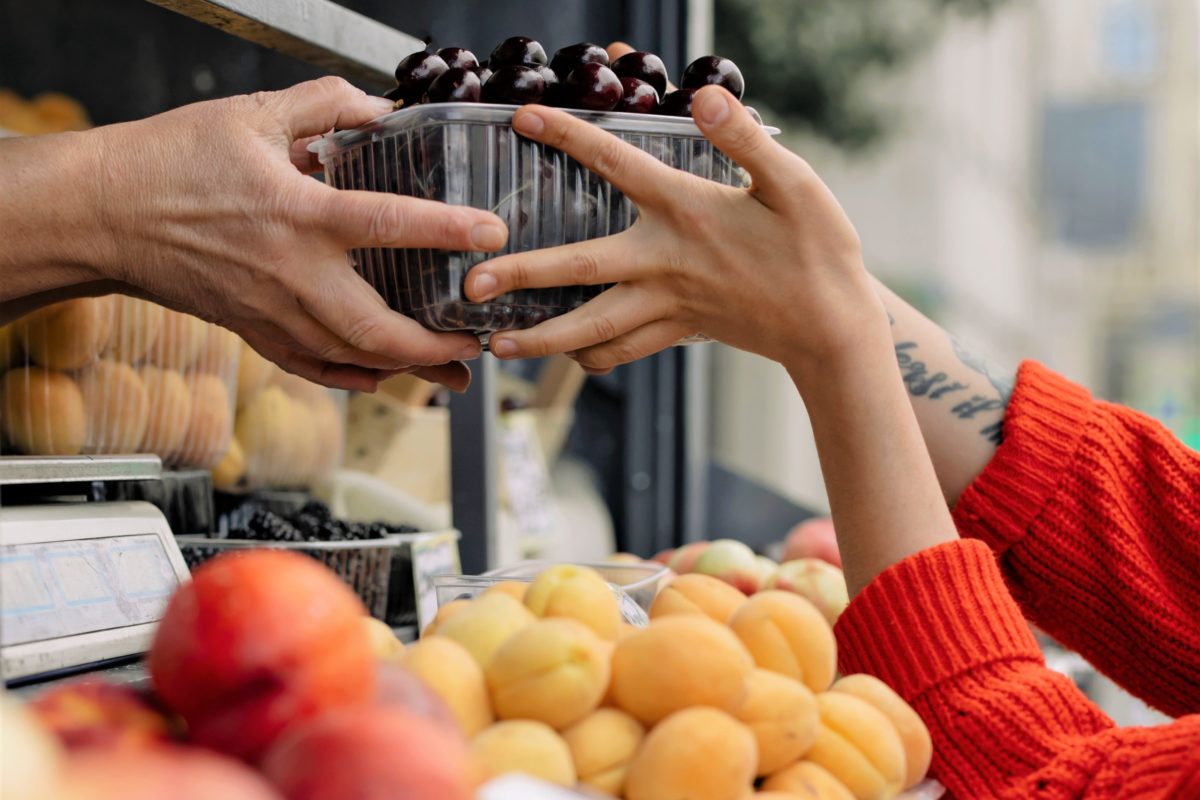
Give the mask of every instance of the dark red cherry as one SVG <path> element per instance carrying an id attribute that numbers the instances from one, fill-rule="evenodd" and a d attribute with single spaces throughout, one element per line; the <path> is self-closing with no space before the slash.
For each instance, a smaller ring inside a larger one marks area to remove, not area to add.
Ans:
<path id="1" fill-rule="evenodd" d="M 482 66 L 475 70 L 475 71 L 481 82 L 482 83 L 486 83 L 488 79 L 492 76 L 493 72 L 491 69 L 485 66 Z"/>
<path id="2" fill-rule="evenodd" d="M 562 102 L 569 107 L 581 109 L 605 111 L 614 109 L 624 95 L 620 80 L 608 67 L 597 63 L 587 63 L 572 71 L 562 86 Z"/>
<path id="3" fill-rule="evenodd" d="M 478 60 L 474 53 L 462 47 L 446 47 L 437 51 L 437 55 L 443 59 L 450 69 L 461 68 L 469 70 L 476 70 L 480 65 Z"/>
<path id="4" fill-rule="evenodd" d="M 613 71 L 621 78 L 627 77 L 639 79 L 653 86 L 660 96 L 666 94 L 668 82 L 668 74 L 664 63 L 658 56 L 651 53 L 641 52 L 632 52 L 619 57 L 612 65 Z"/>
<path id="5" fill-rule="evenodd" d="M 425 96 L 425 102 L 435 103 L 450 102 L 479 102 L 481 98 L 481 90 L 482 86 L 479 77 L 473 72 L 464 68 L 451 68 L 432 82 Z"/>
<path id="6" fill-rule="evenodd" d="M 744 92 L 744 80 L 741 72 L 733 61 L 716 56 L 704 56 L 693 61 L 685 70 L 681 80 L 681 88 L 690 89 L 698 89 L 710 84 L 722 86 L 740 100 Z"/>
<path id="7" fill-rule="evenodd" d="M 661 115 L 692 117 L 692 102 L 696 89 L 679 89 L 668 94 L 663 98 L 656 112 Z"/>
<path id="8" fill-rule="evenodd" d="M 545 81 L 536 69 L 526 66 L 507 66 L 495 70 L 482 89 L 482 100 L 488 103 L 521 105 L 540 102 L 543 98 L 546 90 Z"/>
<path id="9" fill-rule="evenodd" d="M 637 78 L 621 77 L 620 79 L 623 91 L 623 95 L 615 110 L 634 113 L 654 113 L 659 104 L 659 94 L 651 84 Z"/>
<path id="10" fill-rule="evenodd" d="M 557 74 L 548 66 L 533 67 L 544 80 L 546 87 L 545 94 L 540 102 L 548 105 L 555 106 L 560 105 L 562 86 L 561 82 Z"/>
<path id="11" fill-rule="evenodd" d="M 449 68 L 444 60 L 435 54 L 422 51 L 413 54 L 400 61 L 395 71 L 398 88 L 406 103 L 417 103 L 435 78 L 445 73 Z"/>
<path id="12" fill-rule="evenodd" d="M 598 63 L 605 66 L 609 66 L 609 56 L 604 48 L 592 43 L 583 42 L 563 47 L 556 51 L 550 63 L 550 67 L 558 76 L 560 80 L 565 80 L 573 70 L 587 63 Z"/>
<path id="13" fill-rule="evenodd" d="M 529 37 L 515 36 L 502 41 L 492 52 L 489 59 L 489 66 L 494 70 L 507 66 L 528 66 L 547 65 L 548 59 L 545 50 L 541 44 Z"/>

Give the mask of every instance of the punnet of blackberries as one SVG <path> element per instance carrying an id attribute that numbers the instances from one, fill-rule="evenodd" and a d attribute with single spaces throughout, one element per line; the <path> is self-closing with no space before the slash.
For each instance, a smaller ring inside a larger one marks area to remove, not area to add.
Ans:
<path id="1" fill-rule="evenodd" d="M 286 515 L 262 508 L 257 509 L 247 520 L 244 528 L 230 532 L 230 538 L 269 542 L 311 543 L 320 542 L 343 542 L 379 540 L 391 534 L 417 532 L 415 527 L 378 522 L 369 523 L 345 521 L 332 516 L 328 507 L 318 501 L 310 501 L 298 511 Z"/>
<path id="2" fill-rule="evenodd" d="M 561 47 L 550 56 L 540 43 L 528 37 L 515 36 L 502 41 L 485 59 L 459 46 L 424 50 L 404 56 L 395 69 L 396 87 L 385 94 L 399 108 L 428 103 L 465 102 L 517 105 L 536 103 L 578 110 L 610 111 L 690 117 L 694 91 L 712 83 L 723 87 L 740 100 L 745 88 L 742 74 L 732 60 L 713 55 L 697 58 L 681 74 L 678 89 L 671 90 L 668 72 L 661 58 L 649 52 L 630 52 L 611 62 L 607 52 L 600 45 L 584 42 Z"/>

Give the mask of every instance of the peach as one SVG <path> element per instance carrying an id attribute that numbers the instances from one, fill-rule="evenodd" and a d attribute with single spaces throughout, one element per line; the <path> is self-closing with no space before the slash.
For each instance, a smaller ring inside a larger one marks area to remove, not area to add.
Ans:
<path id="1" fill-rule="evenodd" d="M 906 755 L 899 733 L 888 718 L 868 702 L 856 696 L 840 692 L 827 692 L 816 697 L 821 720 L 816 741 L 803 758 L 822 767 L 844 784 L 858 800 L 880 800 L 893 797 L 901 791 L 906 777 Z"/>
<path id="2" fill-rule="evenodd" d="M 102 359 L 80 372 L 77 380 L 88 415 L 88 440 L 84 451 L 91 453 L 137 453 L 147 430 L 149 418 L 149 398 L 141 378 L 131 366 L 108 359 Z"/>
<path id="3" fill-rule="evenodd" d="M 828 518 L 813 518 L 797 524 L 789 533 L 785 540 L 783 558 L 783 562 L 814 557 L 841 569 L 842 563 L 832 520 Z"/>
<path id="4" fill-rule="evenodd" d="M 193 740 L 215 749 L 255 761 L 287 727 L 321 713 L 367 701 L 375 694 L 375 662 L 361 619 L 366 613 L 360 600 L 335 574 L 308 556 L 277 550 L 255 550 L 213 558 L 192 572 L 192 580 L 175 591 L 161 620 L 148 657 L 148 669 L 158 695 L 189 722 Z"/>
<path id="5" fill-rule="evenodd" d="M 233 435 L 232 398 L 227 385 L 217 376 L 200 373 L 186 377 L 191 401 L 191 412 L 180 455 L 181 460 L 191 465 L 203 468 L 210 468 L 216 465 L 227 451 Z"/>
<path id="6" fill-rule="evenodd" d="M 911 706 L 885 683 L 871 675 L 856 674 L 842 677 L 832 685 L 831 691 L 853 695 L 868 702 L 887 717 L 898 731 L 905 750 L 905 773 L 904 788 L 911 788 L 924 779 L 930 765 L 932 754 L 932 741 L 926 725 Z"/>
<path id="7" fill-rule="evenodd" d="M 263 772 L 289 800 L 340 800 L 371 797 L 426 798 L 441 800 L 469 800 L 473 797 L 466 742 L 433 723 L 399 709 L 363 707 L 337 710 L 310 721 L 285 735 L 264 759 Z"/>
<path id="8" fill-rule="evenodd" d="M 674 550 L 667 561 L 667 566 L 674 572 L 680 575 L 687 574 L 693 571 L 694 564 L 701 554 L 710 547 L 711 543 L 707 541 L 699 541 L 690 543 Z"/>
<path id="9" fill-rule="evenodd" d="M 808 761 L 800 761 L 772 775 L 762 784 L 762 788 L 767 793 L 776 793 L 801 800 L 855 800 L 855 797 L 848 788 L 821 766 Z"/>
<path id="10" fill-rule="evenodd" d="M 544 618 L 561 617 L 574 619 L 586 625 L 602 638 L 611 641 L 617 638 L 622 618 L 619 604 L 611 589 L 595 570 L 571 564 L 563 564 L 547 568 L 540 573 L 529 586 L 523 602 L 536 616 Z"/>
<path id="11" fill-rule="evenodd" d="M 422 632 L 422 638 L 432 636 L 436 634 L 439 626 L 452 616 L 464 610 L 471 605 L 471 601 L 467 599 L 457 599 L 444 604 L 439 607 L 434 619 L 426 627 Z"/>
<path id="12" fill-rule="evenodd" d="M 628 769 L 625 790 L 627 800 L 665 800 L 669 798 L 686 798 L 690 800 L 740 800 L 751 792 L 757 760 L 757 749 L 754 737 L 746 727 L 724 712 L 713 708 L 697 707 L 682 710 L 670 715 L 650 731 Z"/>
<path id="13" fill-rule="evenodd" d="M 476 770 L 484 781 L 504 774 L 521 773 L 561 786 L 575 786 L 577 776 L 570 750 L 560 735 L 544 723 L 528 720 L 510 720 L 497 723 L 476 736 L 470 743 L 470 753 Z"/>
<path id="14" fill-rule="evenodd" d="M 199 748 L 167 747 L 152 750 L 128 751 L 113 753 L 97 751 L 74 756 L 68 761 L 60 794 L 44 796 L 58 800 L 197 800 L 282 800 L 281 796 L 261 777 L 245 766 L 233 760 Z"/>
<path id="15" fill-rule="evenodd" d="M 836 670 L 836 642 L 831 628 L 816 607 L 800 596 L 780 591 L 766 591 L 749 598 L 730 619 L 729 626 L 748 650 L 759 667 L 784 674 L 803 683 L 814 692 L 824 691 L 832 683 Z"/>
<path id="16" fill-rule="evenodd" d="M 760 591 L 768 588 L 767 584 L 776 571 L 779 565 L 771 559 L 765 556 L 756 556 L 756 562 L 757 566 L 756 573 L 757 584 L 756 589 Z"/>
<path id="17" fill-rule="evenodd" d="M 509 596 L 501 593 L 478 597 L 461 611 L 454 614 L 437 626 L 437 633 L 458 642 L 474 657 L 481 668 L 486 669 L 497 650 L 516 632 L 535 622 L 537 618 L 523 605 Z"/>
<path id="18" fill-rule="evenodd" d="M 488 588 L 483 594 L 498 592 L 507 594 L 520 602 L 524 602 L 530 583 L 522 581 L 502 581 Z"/>
<path id="19" fill-rule="evenodd" d="M 427 636 L 408 647 L 400 654 L 397 662 L 399 666 L 420 678 L 445 702 L 461 728 L 468 737 L 474 736 L 494 721 L 484 674 L 480 666 L 466 649 L 456 642 L 443 636 Z"/>
<path id="20" fill-rule="evenodd" d="M 562 735 L 571 752 L 580 784 L 616 798 L 622 795 L 629 765 L 640 748 L 645 735 L 642 725 L 630 715 L 617 709 L 604 708 L 596 710 L 564 731 Z"/>
<path id="21" fill-rule="evenodd" d="M 753 669 L 753 659 L 729 629 L 703 615 L 674 615 L 655 620 L 646 628 L 630 634 L 617 643 L 612 662 L 612 695 L 618 706 L 646 724 L 655 724 L 672 713 L 691 706 L 705 705 L 733 713 L 745 700 L 748 679 Z"/>
<path id="22" fill-rule="evenodd" d="M 756 555 L 750 547 L 739 541 L 728 539 L 715 540 L 699 555 L 692 568 L 692 572 L 709 575 L 719 578 L 748 595 L 757 591 L 759 583 L 759 565 Z"/>
<path id="23" fill-rule="evenodd" d="M 674 614 L 703 614 L 723 624 L 727 623 L 735 611 L 746 599 L 746 595 L 723 581 L 710 576 L 697 574 L 686 574 L 675 578 L 657 595 L 649 611 L 650 618 L 655 619 Z"/>
<path id="24" fill-rule="evenodd" d="M 31 455 L 74 455 L 82 452 L 87 436 L 87 417 L 83 397 L 77 384 L 66 374 L 37 367 L 25 367 L 12 370 L 2 377 L 3 401 L 0 407 L 0 420 L 8 441 L 23 453 Z"/>
<path id="25" fill-rule="evenodd" d="M 178 454 L 187 431 L 186 421 L 190 420 L 192 412 L 192 395 L 181 373 L 171 370 L 163 370 L 150 365 L 143 365 L 139 372 L 148 400 L 147 424 L 142 446 L 144 450 L 158 454 L 169 459 Z"/>
<path id="26" fill-rule="evenodd" d="M 238 369 L 237 398 L 237 406 L 240 408 L 250 402 L 262 389 L 266 387 L 273 374 L 277 371 L 277 367 L 257 353 L 251 346 L 242 341 Z"/>
<path id="27" fill-rule="evenodd" d="M 747 697 L 735 714 L 736 718 L 749 728 L 757 741 L 759 754 L 758 775 L 769 775 L 798 760 L 811 746 L 816 738 L 819 721 L 816 701 L 812 693 L 798 681 L 763 669 L 757 669 L 749 676 Z"/>
<path id="28" fill-rule="evenodd" d="M 41 308 L 18 320 L 14 324 L 16 334 L 29 358 L 37 364 L 51 369 L 72 370 L 85 366 L 98 358 L 108 344 L 112 326 L 112 297 L 97 298 L 81 298 L 60 302 Z"/>
<path id="29" fill-rule="evenodd" d="M 493 708 L 500 719 L 530 719 L 543 722 L 559 730 L 580 720 L 598 706 L 609 684 L 611 647 L 582 623 L 565 618 L 540 620 L 517 631 L 497 650 L 485 671 Z"/>
<path id="30" fill-rule="evenodd" d="M 245 474 L 245 456 L 240 444 L 234 437 L 230 442 L 229 448 L 218 463 L 211 469 L 213 485 L 216 489 L 227 491 L 233 491 L 241 487 Z"/>
<path id="31" fill-rule="evenodd" d="M 832 626 L 849 603 L 848 592 L 842 570 L 825 561 L 814 557 L 785 562 L 771 575 L 765 588 L 791 592 L 804 597 L 814 604 Z"/>
<path id="32" fill-rule="evenodd" d="M 116 685 L 93 679 L 57 685 L 35 698 L 26 706 L 43 728 L 53 733 L 69 752 L 91 748 L 116 749 L 139 749 L 167 743 L 181 731 L 178 720 L 168 716 L 143 693 L 128 686 Z"/>
<path id="33" fill-rule="evenodd" d="M 162 307 L 141 299 L 121 295 L 113 296 L 113 322 L 112 333 L 104 353 L 117 361 L 133 364 L 140 362 L 155 345 L 165 322 L 166 309 Z"/>
<path id="34" fill-rule="evenodd" d="M 382 621 L 370 616 L 364 616 L 361 621 L 362 626 L 367 635 L 372 652 L 378 660 L 389 661 L 398 659 L 404 650 L 404 646 L 391 627 Z"/>
<path id="35" fill-rule="evenodd" d="M 157 366 L 170 369 L 185 370 L 195 362 L 205 344 L 207 336 L 207 324 L 199 318 L 171 310 L 166 310 L 161 331 L 158 339 L 148 353 L 148 361 Z"/>
<path id="36" fill-rule="evenodd" d="M 28 709 L 0 688 L 0 747 L 0 774 L 3 778 L 3 797 L 7 800 L 47 800 L 60 797 L 58 785 L 63 756 L 61 746 L 38 722 Z"/>
<path id="37" fill-rule="evenodd" d="M 676 552 L 676 548 L 670 548 L 657 552 L 650 560 L 664 565 L 664 566 L 669 564 L 671 559 Z"/>

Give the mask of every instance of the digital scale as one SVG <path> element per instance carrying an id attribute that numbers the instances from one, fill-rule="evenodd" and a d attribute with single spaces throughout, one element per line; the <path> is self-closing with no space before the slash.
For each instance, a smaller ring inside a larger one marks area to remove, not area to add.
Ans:
<path id="1" fill-rule="evenodd" d="M 0 588 L 0 679 L 9 684 L 44 680 L 68 673 L 107 667 L 131 660 L 148 650 L 157 624 L 173 591 L 190 575 L 166 519 L 156 506 L 142 501 L 87 502 L 87 487 L 126 481 L 162 481 L 162 470 L 159 458 L 146 456 L 52 458 L 0 457 Z M 32 500 L 14 505 L 12 498 Z"/>

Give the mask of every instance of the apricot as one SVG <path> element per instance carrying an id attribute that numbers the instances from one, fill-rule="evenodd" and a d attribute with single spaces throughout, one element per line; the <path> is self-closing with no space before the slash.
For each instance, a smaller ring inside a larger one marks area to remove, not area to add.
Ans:
<path id="1" fill-rule="evenodd" d="M 748 545 L 732 539 L 714 540 L 696 559 L 690 571 L 719 578 L 745 594 L 752 594 L 759 589 L 759 559 Z"/>
<path id="2" fill-rule="evenodd" d="M 655 620 L 647 627 L 625 637 L 616 644 L 612 662 L 612 696 L 618 706 L 643 722 L 652 725 L 673 713 L 687 707 L 705 705 L 732 713 L 743 703 L 748 689 L 747 683 L 754 666 L 750 655 L 729 629 L 702 615 L 674 615 Z"/>
<path id="3" fill-rule="evenodd" d="M 571 752 L 580 783 L 605 794 L 617 797 L 622 795 L 629 765 L 638 751 L 645 736 L 645 730 L 637 720 L 625 712 L 610 708 L 600 708 L 563 731 L 562 735 Z"/>
<path id="4" fill-rule="evenodd" d="M 249 402 L 265 387 L 278 368 L 260 355 L 248 343 L 242 342 L 239 356 L 237 391 L 237 405 L 239 409 Z"/>
<path id="5" fill-rule="evenodd" d="M 696 561 L 702 553 L 710 547 L 711 543 L 707 541 L 699 541 L 687 544 L 673 551 L 666 562 L 669 569 L 679 575 L 691 573 Z"/>
<path id="6" fill-rule="evenodd" d="M 151 365 L 143 365 L 139 372 L 148 400 L 147 424 L 142 446 L 144 450 L 158 454 L 165 459 L 172 459 L 177 455 L 183 443 L 192 411 L 192 396 L 181 373 L 171 370 L 163 370 Z"/>
<path id="7" fill-rule="evenodd" d="M 165 321 L 166 309 L 141 299 L 121 295 L 113 296 L 113 328 L 104 354 L 116 360 L 131 364 L 139 363 L 156 344 Z"/>
<path id="8" fill-rule="evenodd" d="M 148 353 L 149 362 L 165 369 L 186 370 L 195 362 L 204 346 L 207 335 L 207 324 L 199 318 L 171 310 L 166 310 L 161 331 L 158 339 Z"/>
<path id="9" fill-rule="evenodd" d="M 654 619 L 673 614 L 704 614 L 722 624 L 727 623 L 735 611 L 746 599 L 746 595 L 730 585 L 712 576 L 697 574 L 688 574 L 677 577 L 659 592 L 649 610 L 650 619 Z"/>
<path id="10" fill-rule="evenodd" d="M 12 370 L 3 377 L 3 403 L 0 407 L 0 421 L 9 442 L 22 452 L 29 455 L 74 455 L 82 452 L 87 436 L 87 417 L 83 397 L 77 384 L 67 374 L 38 367 L 25 367 Z"/>
<path id="11" fill-rule="evenodd" d="M 51 369 L 72 370 L 85 366 L 98 358 L 108 344 L 112 326 L 112 298 L 80 298 L 56 303 L 39 309 L 14 322 L 16 333 L 28 357 L 37 364 Z"/>
<path id="12" fill-rule="evenodd" d="M 755 669 L 748 680 L 749 689 L 745 700 L 735 713 L 736 718 L 749 728 L 757 741 L 759 754 L 758 775 L 769 775 L 796 761 L 811 747 L 817 735 L 819 720 L 816 701 L 812 693 L 802 684 L 790 678 L 762 669 Z"/>
<path id="13" fill-rule="evenodd" d="M 180 454 L 180 459 L 187 464 L 203 468 L 210 468 L 216 465 L 227 450 L 233 435 L 232 396 L 228 387 L 219 377 L 210 374 L 198 373 L 186 377 L 191 401 L 191 413 Z"/>
<path id="14" fill-rule="evenodd" d="M 901 791 L 906 777 L 906 758 L 903 743 L 896 728 L 884 714 L 866 701 L 852 695 L 840 692 L 827 692 L 816 697 L 821 721 L 816 740 L 804 758 L 822 767 L 844 784 L 858 800 L 880 800 L 893 797 Z"/>
<path id="15" fill-rule="evenodd" d="M 74 756 L 67 761 L 62 788 L 58 794 L 44 796 L 56 800 L 206 800 L 283 800 L 281 796 L 260 776 L 243 764 L 204 749 L 172 746 L 146 750 L 114 752 L 96 751 Z"/>
<path id="16" fill-rule="evenodd" d="M 537 618 L 523 605 L 508 595 L 498 593 L 477 598 L 461 611 L 455 613 L 437 626 L 437 633 L 457 642 L 467 649 L 485 671 L 497 650 L 516 632 L 535 622 Z"/>
<path id="17" fill-rule="evenodd" d="M 404 650 L 404 646 L 391 627 L 382 621 L 370 616 L 364 616 L 361 621 L 363 627 L 367 635 L 373 653 L 377 659 L 385 661 L 397 660 Z"/>
<path id="18" fill-rule="evenodd" d="M 730 619 L 729 626 L 748 650 L 759 667 L 784 674 L 803 683 L 814 692 L 824 691 L 832 683 L 836 670 L 836 642 L 831 628 L 816 607 L 800 596 L 780 591 L 766 591 L 749 598 Z"/>
<path id="19" fill-rule="evenodd" d="M 398 708 L 361 707 L 337 710 L 312 720 L 285 735 L 264 759 L 263 772 L 289 800 L 336 800 L 373 797 L 434 798 L 441 800 L 469 800 L 473 797 L 466 742 L 439 725 Z"/>
<path id="20" fill-rule="evenodd" d="M 338 576 L 308 556 L 277 550 L 254 550 L 215 558 L 199 566 L 169 601 L 148 656 L 148 668 L 158 696 L 189 722 L 194 742 L 252 761 L 257 759 L 286 728 L 320 713 L 365 702 L 375 691 L 375 660 L 360 619 L 367 613 L 359 599 Z"/>
<path id="21" fill-rule="evenodd" d="M 573 619 L 540 620 L 517 631 L 496 651 L 485 671 L 493 708 L 500 719 L 530 719 L 543 722 L 556 729 L 562 729 L 582 719 L 599 705 L 608 686 L 610 674 L 610 647 L 586 626 Z"/>
<path id="22" fill-rule="evenodd" d="M 770 776 L 762 785 L 763 791 L 804 800 L 855 800 L 854 794 L 836 778 L 822 767 L 809 761 L 800 761 Z"/>
<path id="23" fill-rule="evenodd" d="M 755 739 L 748 729 L 726 713 L 715 708 L 697 707 L 684 709 L 667 717 L 651 730 L 628 768 L 625 790 L 627 800 L 665 800 L 669 798 L 686 798 L 690 800 L 740 800 L 750 793 L 758 757 Z"/>
<path id="24" fill-rule="evenodd" d="M 770 576 L 766 588 L 788 591 L 804 597 L 814 604 L 832 627 L 849 603 L 848 591 L 842 570 L 816 557 L 785 562 Z"/>
<path id="25" fill-rule="evenodd" d="M 426 636 L 400 653 L 397 662 L 399 666 L 420 678 L 445 702 L 465 734 L 470 738 L 494 722 L 484 674 L 480 666 L 466 649 L 456 642 L 443 636 Z"/>
<path id="26" fill-rule="evenodd" d="M 449 707 L 436 691 L 423 679 L 394 663 L 378 661 L 376 665 L 376 691 L 372 705 L 379 707 L 395 707 L 436 723 L 457 738 L 463 738 L 463 731 Z"/>
<path id="27" fill-rule="evenodd" d="M 507 594 L 520 602 L 524 602 L 530 583 L 522 581 L 503 581 L 493 585 L 483 592 L 484 595 L 495 592 L 499 592 Z"/>
<path id="28" fill-rule="evenodd" d="M 436 635 L 439 626 L 456 613 L 460 612 L 470 606 L 472 600 L 464 599 L 456 599 L 440 606 L 433 619 L 422 632 L 422 638 Z"/>
<path id="29" fill-rule="evenodd" d="M 863 674 L 844 676 L 834 683 L 830 691 L 853 695 L 867 702 L 884 714 L 898 731 L 905 750 L 905 773 L 904 788 L 911 788 L 923 780 L 928 771 L 932 755 L 932 741 L 927 727 L 915 710 L 889 686 L 874 676 Z"/>
<path id="30" fill-rule="evenodd" d="M 562 737 L 546 724 L 529 720 L 509 720 L 494 724 L 473 738 L 470 745 L 472 761 L 481 778 L 485 781 L 504 774 L 521 773 L 561 786 L 575 786 L 577 777 L 570 750 Z"/>
<path id="31" fill-rule="evenodd" d="M 544 618 L 563 617 L 574 619 L 586 625 L 602 638 L 611 641 L 616 640 L 622 619 L 619 603 L 608 584 L 593 569 L 569 564 L 563 564 L 544 569 L 534 580 L 525 593 L 524 603 L 536 616 Z"/>
<path id="32" fill-rule="evenodd" d="M 101 359 L 80 373 L 77 380 L 88 415 L 88 435 L 85 450 L 92 453 L 133 453 L 138 451 L 145 435 L 149 416 L 149 399 L 141 378 L 131 366 L 108 359 Z"/>

